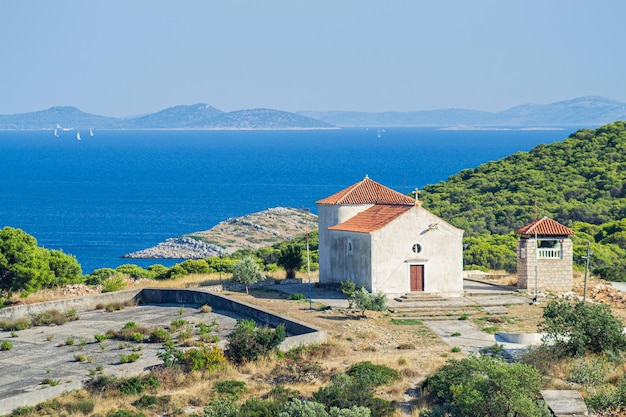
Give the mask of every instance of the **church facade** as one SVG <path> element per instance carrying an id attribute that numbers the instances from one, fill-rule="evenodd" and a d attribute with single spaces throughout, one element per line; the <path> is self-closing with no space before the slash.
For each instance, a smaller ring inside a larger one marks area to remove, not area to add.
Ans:
<path id="1" fill-rule="evenodd" d="M 344 281 L 352 281 L 358 286 L 364 286 L 369 292 L 382 292 L 388 294 L 402 294 L 412 292 L 424 292 L 450 296 L 460 296 L 463 292 L 462 271 L 463 267 L 462 248 L 463 230 L 456 228 L 422 207 L 418 199 L 406 196 L 365 177 L 366 178 L 328 197 L 318 201 L 319 243 L 319 278 L 321 284 L 339 284 Z"/>

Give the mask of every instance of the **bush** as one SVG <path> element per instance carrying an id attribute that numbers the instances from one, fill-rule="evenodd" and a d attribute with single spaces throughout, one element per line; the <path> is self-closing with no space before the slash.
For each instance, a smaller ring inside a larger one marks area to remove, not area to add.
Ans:
<path id="1" fill-rule="evenodd" d="M 617 318 L 612 315 L 609 306 L 602 304 L 572 303 L 564 300 L 549 302 L 544 309 L 543 314 L 544 321 L 540 324 L 540 331 L 545 332 L 544 342 L 553 343 L 560 356 L 581 356 L 587 351 L 595 353 L 606 353 L 618 354 L 626 350 L 626 337 L 623 332 L 624 325 Z"/>
<path id="2" fill-rule="evenodd" d="M 227 358 L 237 364 L 242 364 L 251 361 L 255 361 L 260 357 L 266 355 L 280 345 L 285 338 L 286 334 L 284 325 L 281 324 L 274 329 L 264 328 L 259 328 L 253 320 L 239 320 L 233 332 L 228 337 L 229 344 L 226 353 Z"/>
<path id="3" fill-rule="evenodd" d="M 86 283 L 89 285 L 98 285 L 102 283 L 107 279 L 111 277 L 116 274 L 115 270 L 111 268 L 102 268 L 94 270 L 91 274 L 86 276 Z"/>
<path id="4" fill-rule="evenodd" d="M 360 310 L 363 317 L 365 317 L 365 310 L 378 311 L 384 311 L 387 309 L 386 300 L 386 295 L 383 293 L 372 294 L 367 291 L 364 287 L 358 287 L 353 293 L 351 297 L 355 306 Z"/>
<path id="5" fill-rule="evenodd" d="M 149 341 L 153 343 L 162 343 L 170 339 L 170 336 L 166 329 L 159 327 L 152 330 L 149 337 Z"/>
<path id="6" fill-rule="evenodd" d="M 204 345 L 200 348 L 195 348 L 187 350 L 183 353 L 183 362 L 187 368 L 193 371 L 203 369 L 210 371 L 216 371 L 214 370 L 224 369 L 227 361 L 222 351 L 216 345 Z"/>
<path id="7" fill-rule="evenodd" d="M 13 321 L 0 321 L 0 329 L 7 331 L 14 331 L 23 330 L 31 327 L 31 320 L 27 317 L 23 317 Z"/>
<path id="8" fill-rule="evenodd" d="M 216 392 L 222 394 L 226 394 L 234 396 L 238 396 L 238 395 L 247 391 L 246 383 L 242 381 L 234 380 L 223 380 L 215 382 L 214 388 Z"/>
<path id="9" fill-rule="evenodd" d="M 626 414 L 626 377 L 623 376 L 615 388 L 608 389 L 591 393 L 585 396 L 585 402 L 590 411 L 595 413 L 606 412 L 608 414 L 599 414 L 597 415 L 616 416 L 622 416 Z"/>
<path id="10" fill-rule="evenodd" d="M 13 347 L 13 345 L 10 341 L 6 340 L 2 342 L 2 343 L 0 346 L 0 351 L 7 351 L 12 349 Z"/>
<path id="11" fill-rule="evenodd" d="M 61 325 L 67 323 L 67 321 L 71 319 L 76 320 L 77 315 L 75 310 L 71 310 L 66 313 L 63 313 L 58 310 L 52 309 L 35 315 L 32 319 L 32 326 L 40 326 Z"/>
<path id="12" fill-rule="evenodd" d="M 395 410 L 392 404 L 387 401 L 374 396 L 373 386 L 368 384 L 364 381 L 352 377 L 342 372 L 340 372 L 332 376 L 330 383 L 326 386 L 319 389 L 313 396 L 312 400 L 324 404 L 326 408 L 330 410 L 334 407 L 341 409 L 350 408 L 354 406 L 361 407 L 365 407 L 369 409 L 372 417 L 377 417 L 390 416 L 394 414 Z"/>
<path id="13" fill-rule="evenodd" d="M 519 363 L 509 364 L 500 359 L 493 358 L 489 356 L 473 356 L 460 360 L 451 360 L 434 375 L 427 378 L 424 382 L 423 387 L 435 396 L 437 405 L 442 409 L 453 410 L 451 416 L 484 417 L 516 416 L 523 417 L 534 417 L 550 415 L 544 403 L 540 402 L 541 377 L 538 371 L 530 366 Z M 434 416 L 443 414 L 421 413 L 425 416 Z"/>
<path id="14" fill-rule="evenodd" d="M 121 364 L 132 363 L 137 361 L 141 355 L 142 354 L 136 353 L 132 353 L 128 355 L 121 355 L 120 358 L 120 362 Z"/>
<path id="15" fill-rule="evenodd" d="M 368 361 L 360 362 L 353 365 L 346 371 L 346 374 L 354 378 L 358 379 L 366 385 L 370 385 L 374 387 L 382 385 L 388 385 L 401 379 L 400 373 L 394 369 L 381 365 L 375 365 Z"/>
<path id="16" fill-rule="evenodd" d="M 102 293 L 113 292 L 122 290 L 126 288 L 126 283 L 123 276 L 120 274 L 115 274 L 102 282 Z"/>

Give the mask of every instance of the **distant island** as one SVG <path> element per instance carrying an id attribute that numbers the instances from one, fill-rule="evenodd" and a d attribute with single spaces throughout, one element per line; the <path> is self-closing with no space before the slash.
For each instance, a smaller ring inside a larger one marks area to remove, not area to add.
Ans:
<path id="1" fill-rule="evenodd" d="M 307 111 L 289 112 L 270 109 L 253 109 L 225 112 L 207 104 L 181 105 L 146 115 L 130 117 L 109 117 L 86 113 L 74 107 L 53 107 L 49 109 L 26 113 L 0 115 L 0 130 L 52 130 L 56 128 L 66 130 L 92 129 L 113 130 L 179 129 L 248 130 L 333 129 L 344 127 L 427 127 L 463 130 L 515 128 L 546 129 L 571 126 L 580 127 L 596 127 L 618 120 L 626 120 L 626 103 L 597 96 L 587 96 L 545 105 L 531 104 L 520 105 L 501 112 L 489 112 L 461 109 L 447 109 L 420 111 L 396 112 Z"/>

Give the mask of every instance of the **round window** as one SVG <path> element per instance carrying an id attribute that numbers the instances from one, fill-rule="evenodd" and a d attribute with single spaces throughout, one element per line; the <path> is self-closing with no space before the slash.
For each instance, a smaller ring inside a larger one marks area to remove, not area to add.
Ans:
<path id="1" fill-rule="evenodd" d="M 422 248 L 422 246 L 418 243 L 416 243 L 412 245 L 412 252 L 417 254 L 421 252 Z"/>

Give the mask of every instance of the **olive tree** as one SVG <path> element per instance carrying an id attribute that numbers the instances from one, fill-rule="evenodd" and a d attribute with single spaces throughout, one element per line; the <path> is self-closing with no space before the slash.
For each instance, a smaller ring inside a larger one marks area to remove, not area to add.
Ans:
<path id="1" fill-rule="evenodd" d="M 264 279 L 264 276 L 262 272 L 261 268 L 253 258 L 249 256 L 246 256 L 240 261 L 235 264 L 233 268 L 233 273 L 232 277 L 234 281 L 245 285 L 246 293 L 248 293 L 248 286 L 257 282 Z"/>

